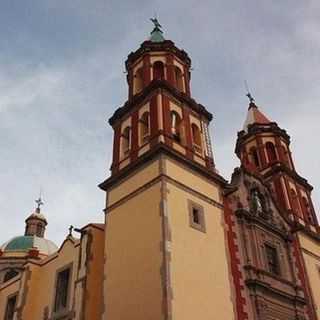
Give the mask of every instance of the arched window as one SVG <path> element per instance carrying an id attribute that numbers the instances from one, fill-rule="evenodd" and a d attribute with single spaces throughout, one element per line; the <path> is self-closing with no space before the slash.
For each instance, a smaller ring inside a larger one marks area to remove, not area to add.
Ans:
<path id="1" fill-rule="evenodd" d="M 134 76 L 135 91 L 135 95 L 136 94 L 142 91 L 143 87 L 143 69 L 141 66 L 136 72 Z"/>
<path id="2" fill-rule="evenodd" d="M 201 152 L 201 135 L 199 127 L 197 125 L 193 123 L 191 126 L 192 136 L 193 145 L 196 150 L 196 151 Z"/>
<path id="3" fill-rule="evenodd" d="M 277 156 L 275 148 L 273 143 L 271 142 L 267 142 L 266 145 L 266 149 L 268 157 L 270 163 L 275 162 L 277 160 Z"/>
<path id="4" fill-rule="evenodd" d="M 175 80 L 177 89 L 181 91 L 184 91 L 183 82 L 183 75 L 181 69 L 179 67 L 175 66 Z"/>
<path id="5" fill-rule="evenodd" d="M 131 129 L 128 125 L 123 131 L 122 136 L 122 151 L 123 155 L 127 155 L 130 149 L 131 139 Z"/>
<path id="6" fill-rule="evenodd" d="M 171 130 L 174 140 L 178 141 L 176 142 L 181 142 L 181 119 L 178 113 L 174 111 L 171 111 Z"/>
<path id="7" fill-rule="evenodd" d="M 153 79 L 156 80 L 154 79 L 163 80 L 164 78 L 164 66 L 162 62 L 160 61 L 156 61 L 153 65 Z"/>
<path id="8" fill-rule="evenodd" d="M 297 214 L 301 217 L 301 213 L 299 203 L 298 197 L 296 191 L 294 189 L 290 189 L 290 191 L 292 202 L 292 208 L 293 212 Z"/>
<path id="9" fill-rule="evenodd" d="M 251 147 L 250 150 L 250 152 L 253 164 L 258 168 L 260 167 L 260 163 L 258 153 L 256 148 L 255 147 Z"/>
<path id="10" fill-rule="evenodd" d="M 141 144 L 145 143 L 148 139 L 150 134 L 150 119 L 149 112 L 144 112 L 140 119 L 140 138 Z"/>
<path id="11" fill-rule="evenodd" d="M 43 227 L 41 223 L 38 223 L 36 227 L 36 236 L 41 237 L 43 236 L 42 231 L 43 233 Z"/>
<path id="12" fill-rule="evenodd" d="M 6 282 L 13 278 L 17 275 L 18 275 L 18 272 L 16 270 L 12 269 L 9 270 L 9 272 L 8 270 L 4 276 L 4 278 L 3 282 Z"/>

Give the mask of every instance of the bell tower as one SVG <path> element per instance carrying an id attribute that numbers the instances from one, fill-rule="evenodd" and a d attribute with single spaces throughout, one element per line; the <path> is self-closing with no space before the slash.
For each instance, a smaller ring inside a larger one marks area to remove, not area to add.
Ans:
<path id="1" fill-rule="evenodd" d="M 99 185 L 106 193 L 105 219 L 106 223 L 104 284 L 105 320 L 120 319 L 124 320 L 147 319 L 213 319 L 218 313 L 221 318 L 233 319 L 233 311 L 223 219 L 222 189 L 227 183 L 215 170 L 208 127 L 213 115 L 191 97 L 190 78 L 191 60 L 186 52 L 176 47 L 172 41 L 164 39 L 160 24 L 156 19 L 152 19 L 154 26 L 149 39 L 143 42 L 138 50 L 129 54 L 126 64 L 129 98 L 122 107 L 116 110 L 109 121 L 114 131 L 113 157 L 110 177 Z M 187 293 L 192 291 L 192 297 Z"/>
<path id="2" fill-rule="evenodd" d="M 134 164 L 137 160 L 150 151 L 162 147 L 180 155 L 184 158 L 214 172 L 214 166 L 212 150 L 208 128 L 212 115 L 200 104 L 191 98 L 190 85 L 190 74 L 191 61 L 187 53 L 176 47 L 172 41 L 164 39 L 160 24 L 154 19 L 155 26 L 148 41 L 143 42 L 138 50 L 129 54 L 126 65 L 128 88 L 128 101 L 116 111 L 109 121 L 114 130 L 114 141 L 112 171 L 113 175 L 127 167 Z"/>
<path id="3" fill-rule="evenodd" d="M 312 186 L 302 177 L 296 172 L 290 149 L 290 138 L 286 131 L 280 128 L 277 123 L 270 120 L 261 112 L 249 93 L 250 102 L 246 120 L 244 124 L 243 130 L 239 132 L 235 150 L 237 155 L 240 159 L 243 166 L 252 172 L 261 175 L 269 185 L 279 206 L 286 212 L 289 219 L 315 232 L 319 229 L 318 224 L 311 197 Z"/>

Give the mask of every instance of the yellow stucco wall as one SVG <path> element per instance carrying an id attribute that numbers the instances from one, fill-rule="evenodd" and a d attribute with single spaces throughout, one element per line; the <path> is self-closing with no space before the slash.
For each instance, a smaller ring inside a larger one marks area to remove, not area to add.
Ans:
<path id="1" fill-rule="evenodd" d="M 312 297 L 315 305 L 316 313 L 320 320 L 320 242 L 319 242 L 300 232 L 299 237 L 300 244 L 302 248 L 302 253 L 305 264 L 306 272 L 307 270 L 308 281 L 311 288 Z"/>
<path id="2" fill-rule="evenodd" d="M 106 237 L 105 288 L 104 292 L 105 312 L 104 319 L 138 320 L 145 319 L 153 319 L 151 320 L 163 319 L 162 314 L 162 287 L 160 269 L 161 271 L 162 257 L 160 249 L 161 236 L 160 197 L 160 182 L 129 199 L 119 206 L 107 213 Z"/>
<path id="3" fill-rule="evenodd" d="M 56 257 L 49 262 L 41 266 L 30 264 L 27 265 L 31 273 L 30 278 L 26 283 L 27 297 L 23 308 L 22 319 L 42 319 L 45 306 L 49 308 L 51 314 L 54 301 L 56 274 L 58 270 L 70 264 L 73 265 L 71 277 L 70 297 L 69 302 L 69 309 L 72 305 L 73 301 L 72 299 L 73 295 L 75 277 L 77 273 L 78 251 L 78 247 L 74 247 L 74 244 L 70 241 L 66 241 L 63 248 Z"/>
<path id="4" fill-rule="evenodd" d="M 172 301 L 173 319 L 199 319 L 203 320 L 210 319 L 234 319 L 226 252 L 226 243 L 224 237 L 223 215 L 222 210 L 167 182 L 168 194 L 167 205 L 168 209 L 169 223 L 172 237 L 171 248 L 171 261 L 170 268 L 172 291 L 173 297 Z M 188 199 L 204 207 L 206 232 L 204 233 L 191 227 L 189 218 Z M 193 179 L 186 171 L 185 175 L 187 179 Z M 196 186 L 195 182 L 192 186 Z"/>
<path id="5" fill-rule="evenodd" d="M 214 200 L 221 202 L 219 190 L 217 186 L 211 181 L 210 181 L 196 173 L 192 173 L 190 169 L 185 167 L 173 160 L 167 158 L 166 163 L 166 174 L 170 177 L 184 184 L 184 185 L 192 187 L 193 189 Z"/>
<path id="6" fill-rule="evenodd" d="M 85 309 L 85 319 L 96 320 L 100 320 L 102 316 L 103 310 L 103 285 L 104 263 L 104 249 L 105 235 L 103 231 L 99 229 L 94 228 L 90 228 L 90 232 L 92 233 L 92 242 L 90 247 L 89 260 L 89 264 L 87 270 L 86 290 Z"/>
<path id="7" fill-rule="evenodd" d="M 133 175 L 128 178 L 117 185 L 108 191 L 108 202 L 107 206 L 110 206 L 143 185 L 159 175 L 159 162 L 156 160 L 150 164 Z"/>

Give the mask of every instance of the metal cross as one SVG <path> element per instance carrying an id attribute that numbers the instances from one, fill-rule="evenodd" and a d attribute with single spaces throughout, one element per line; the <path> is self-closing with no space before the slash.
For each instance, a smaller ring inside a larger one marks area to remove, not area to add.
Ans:
<path id="1" fill-rule="evenodd" d="M 37 200 L 34 201 L 37 203 L 37 209 L 40 210 L 40 207 L 45 204 L 43 202 L 40 196 Z"/>

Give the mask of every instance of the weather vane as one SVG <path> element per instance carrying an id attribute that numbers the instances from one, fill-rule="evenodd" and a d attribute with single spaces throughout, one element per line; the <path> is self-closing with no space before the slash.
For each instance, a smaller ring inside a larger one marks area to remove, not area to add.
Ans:
<path id="1" fill-rule="evenodd" d="M 245 82 L 245 87 L 247 92 L 246 96 L 247 96 L 251 104 L 252 103 L 255 101 L 255 100 L 251 94 L 248 87 L 247 81 L 245 79 L 244 84 Z"/>
<path id="2" fill-rule="evenodd" d="M 157 18 L 156 16 L 156 14 L 154 18 L 150 18 L 150 19 L 154 25 L 154 30 L 152 31 L 158 31 L 162 32 L 161 27 L 162 29 L 162 27 Z"/>

